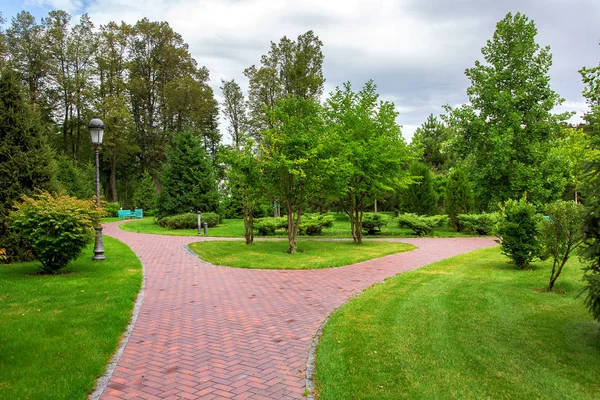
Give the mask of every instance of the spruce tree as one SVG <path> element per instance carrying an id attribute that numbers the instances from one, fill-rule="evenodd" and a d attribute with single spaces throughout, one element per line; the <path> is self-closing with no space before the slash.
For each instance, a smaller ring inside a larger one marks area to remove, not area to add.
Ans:
<path id="1" fill-rule="evenodd" d="M 185 131 L 174 136 L 173 145 L 167 149 L 166 156 L 167 160 L 163 167 L 163 171 L 161 175 L 162 187 L 159 195 L 158 218 L 192 211 L 213 212 L 218 209 L 218 194 L 216 190 L 213 167 L 199 138 L 189 131 Z"/>
<path id="2" fill-rule="evenodd" d="M 155 210 L 156 206 L 156 193 L 154 180 L 148 171 L 144 171 L 138 184 L 134 192 L 133 198 L 134 206 L 144 210 L 146 214 L 150 214 Z"/>
<path id="3" fill-rule="evenodd" d="M 23 195 L 32 195 L 36 189 L 52 189 L 54 184 L 54 177 L 55 171 L 52 152 L 45 140 L 39 117 L 30 107 L 24 96 L 17 74 L 9 69 L 5 69 L 0 72 L 0 248 L 6 248 L 8 254 L 14 258 L 20 254 L 19 239 L 10 231 L 8 216 L 15 202 L 19 200 Z"/>
<path id="4" fill-rule="evenodd" d="M 448 214 L 450 224 L 458 233 L 463 229 L 457 217 L 460 214 L 467 214 L 473 210 L 473 204 L 474 202 L 472 190 L 469 182 L 463 171 L 459 169 L 454 169 L 449 175 L 446 190 L 446 196 L 445 200 L 446 212 Z"/>
<path id="5" fill-rule="evenodd" d="M 401 192 L 401 211 L 407 213 L 413 213 L 421 215 L 435 215 L 437 212 L 437 196 L 434 189 L 432 173 L 426 165 L 417 161 L 411 165 L 409 169 L 409 174 L 415 178 L 416 182 L 410 185 Z"/>

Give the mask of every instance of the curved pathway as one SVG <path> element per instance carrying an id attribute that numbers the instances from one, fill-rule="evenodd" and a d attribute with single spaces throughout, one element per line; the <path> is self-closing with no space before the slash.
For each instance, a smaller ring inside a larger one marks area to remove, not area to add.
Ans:
<path id="1" fill-rule="evenodd" d="M 491 238 L 461 238 L 443 239 L 425 238 L 400 240 L 420 247 L 415 251 L 397 254 L 340 268 L 313 270 L 258 270 L 217 267 L 202 261 L 185 251 L 183 245 L 195 241 L 224 239 L 140 234 L 120 230 L 117 223 L 107 224 L 103 232 L 124 242 L 138 255 L 145 267 L 146 285 L 143 303 L 131 336 L 101 399 L 301 399 L 305 388 L 305 373 L 307 357 L 313 336 L 324 319 L 337 307 L 372 284 L 399 273 L 414 269 L 451 256 L 495 244 Z"/>

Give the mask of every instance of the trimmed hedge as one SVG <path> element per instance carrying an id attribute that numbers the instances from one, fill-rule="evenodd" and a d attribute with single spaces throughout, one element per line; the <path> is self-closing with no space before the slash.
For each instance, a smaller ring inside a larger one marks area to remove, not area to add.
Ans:
<path id="1" fill-rule="evenodd" d="M 159 226 L 171 229 L 197 229 L 198 217 L 197 213 L 186 213 L 184 214 L 179 214 L 162 218 L 157 221 Z M 207 223 L 210 228 L 217 226 L 221 221 L 220 216 L 215 213 L 202 213 L 201 218 L 202 224 Z"/>
<path id="2" fill-rule="evenodd" d="M 367 231 L 367 234 L 372 235 L 376 233 L 381 231 L 381 228 L 387 226 L 390 220 L 390 217 L 384 214 L 378 213 L 363 213 L 362 229 Z"/>
<path id="3" fill-rule="evenodd" d="M 324 227 L 332 227 L 335 219 L 333 216 L 326 214 L 306 214 L 302 216 L 300 225 L 297 233 L 302 236 L 307 235 L 311 236 L 321 234 Z M 254 228 L 260 236 L 274 235 L 276 230 L 281 229 L 287 230 L 288 224 L 287 217 L 273 218 L 275 217 L 267 217 L 255 221 Z"/>
<path id="4" fill-rule="evenodd" d="M 483 213 L 481 214 L 460 214 L 456 217 L 459 223 L 463 228 L 466 231 L 479 234 L 480 235 L 489 235 L 492 231 L 495 225 L 499 218 L 499 213 Z"/>
<path id="5" fill-rule="evenodd" d="M 435 227 L 443 226 L 448 221 L 448 216 L 444 215 L 430 216 L 422 216 L 415 214 L 410 213 L 404 214 L 398 216 L 399 227 L 406 227 L 414 231 L 417 236 L 421 236 L 432 235 Z"/>

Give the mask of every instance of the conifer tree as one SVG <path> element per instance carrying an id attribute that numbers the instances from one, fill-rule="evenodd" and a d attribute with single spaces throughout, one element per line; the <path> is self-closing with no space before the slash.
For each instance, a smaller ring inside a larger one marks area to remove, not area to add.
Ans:
<path id="1" fill-rule="evenodd" d="M 167 161 L 163 166 L 163 170 L 161 175 L 162 187 L 159 195 L 158 216 L 161 217 L 193 211 L 210 212 L 216 211 L 218 206 L 218 196 L 215 183 L 213 167 L 199 138 L 187 130 L 174 136 L 173 146 L 167 149 L 166 155 Z"/>
<path id="2" fill-rule="evenodd" d="M 407 213 L 413 213 L 421 215 L 432 215 L 436 214 L 437 208 L 437 196 L 434 189 L 432 173 L 428 167 L 422 163 L 416 162 L 411 165 L 409 169 L 409 175 L 413 177 L 416 182 L 411 184 L 401 192 L 401 211 Z"/>
<path id="3" fill-rule="evenodd" d="M 6 248 L 9 255 L 15 256 L 19 253 L 18 240 L 11 232 L 9 226 L 8 215 L 16 201 L 24 195 L 32 195 L 36 189 L 53 189 L 55 170 L 52 151 L 45 141 L 38 115 L 33 111 L 25 98 L 17 74 L 9 69 L 5 69 L 0 72 L 0 248 Z"/>
<path id="4" fill-rule="evenodd" d="M 446 190 L 446 199 L 445 197 L 446 213 L 448 214 L 450 224 L 458 233 L 463 229 L 457 217 L 460 214 L 467 214 L 473 210 L 474 202 L 472 190 L 466 176 L 463 171 L 459 169 L 454 169 L 449 175 Z"/>

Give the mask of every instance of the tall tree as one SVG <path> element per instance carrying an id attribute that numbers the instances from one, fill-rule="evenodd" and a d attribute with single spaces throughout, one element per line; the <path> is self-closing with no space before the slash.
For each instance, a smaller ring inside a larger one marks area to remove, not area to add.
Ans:
<path id="1" fill-rule="evenodd" d="M 212 166 L 199 138 L 190 131 L 185 131 L 175 135 L 173 139 L 173 145 L 167 148 L 167 160 L 163 167 L 161 178 L 163 186 L 159 195 L 158 208 L 158 215 L 162 217 L 192 211 L 215 212 L 218 206 L 218 196 Z"/>
<path id="2" fill-rule="evenodd" d="M 47 105 L 43 104 L 44 98 L 44 93 L 48 84 L 47 80 L 49 69 L 49 54 L 47 50 L 47 41 L 44 27 L 36 21 L 35 17 L 30 13 L 26 11 L 22 11 L 12 18 L 11 26 L 6 30 L 6 41 L 8 49 L 10 67 L 19 73 L 27 97 L 34 110 L 41 108 L 46 109 Z"/>
<path id="3" fill-rule="evenodd" d="M 551 88 L 548 71 L 553 61 L 549 47 L 540 47 L 535 40 L 537 32 L 534 22 L 521 13 L 509 14 L 498 23 L 493 37 L 482 50 L 485 62 L 476 61 L 474 67 L 465 71 L 472 84 L 467 90 L 470 103 L 454 110 L 450 118 L 458 129 L 460 153 L 467 155 L 466 163 L 473 176 L 476 199 L 481 208 L 490 208 L 499 202 L 511 198 L 516 199 L 527 193 L 533 203 L 540 203 L 559 196 L 563 192 L 548 194 L 541 190 L 537 193 L 535 188 L 543 188 L 545 178 L 539 167 L 544 161 L 552 139 L 560 130 L 569 113 L 553 114 L 553 109 L 563 101 Z"/>
<path id="4" fill-rule="evenodd" d="M 320 104 L 315 100 L 290 97 L 277 102 L 275 108 L 269 113 L 271 129 L 264 131 L 263 140 L 260 145 L 261 166 L 267 185 L 272 193 L 285 205 L 288 222 L 289 253 L 293 254 L 297 251 L 296 239 L 302 215 L 306 208 L 308 199 L 315 193 L 319 193 L 328 181 L 334 178 L 334 172 L 335 164 L 328 143 Z"/>
<path id="5" fill-rule="evenodd" d="M 271 42 L 271 47 L 268 54 L 261 57 L 261 64 L 258 68 L 253 65 L 244 71 L 245 76 L 249 79 L 248 101 L 251 126 L 255 135 L 260 133 L 260 129 L 270 129 L 268 114 L 275 106 L 276 101 L 288 96 L 306 99 L 319 99 L 322 94 L 325 80 L 322 70 L 323 58 L 322 43 L 312 30 L 300 35 L 295 42 L 285 36 L 277 43 Z"/>
<path id="6" fill-rule="evenodd" d="M 340 152 L 337 177 L 341 180 L 340 205 L 349 217 L 354 242 L 360 244 L 362 240 L 362 223 L 364 210 L 377 199 L 397 188 L 405 187 L 410 181 L 405 168 L 411 157 L 396 120 L 397 115 L 393 103 L 380 101 L 373 81 L 368 81 L 359 92 L 353 92 L 350 83 L 343 84 L 343 88 L 336 88 L 326 102 L 326 111 L 329 135 L 334 134 L 339 138 L 336 147 Z"/>
<path id="7" fill-rule="evenodd" d="M 445 124 L 432 114 L 431 114 L 423 124 L 414 133 L 411 144 L 423 152 L 423 162 L 435 171 L 443 171 L 448 169 L 450 161 L 450 153 L 444 148 L 446 144 L 451 137 L 451 130 Z"/>
<path id="8" fill-rule="evenodd" d="M 222 90 L 223 98 L 222 106 L 223 108 L 223 114 L 229 125 L 227 129 L 232 137 L 234 146 L 238 149 L 242 143 L 243 134 L 246 133 L 247 126 L 246 103 L 240 86 L 233 80 L 228 81 L 222 80 L 222 86 L 219 88 Z"/>
<path id="9" fill-rule="evenodd" d="M 459 233 L 463 228 L 458 218 L 457 218 L 459 214 L 469 214 L 474 208 L 474 202 L 473 195 L 470 183 L 467 179 L 466 175 L 461 169 L 454 169 L 449 173 L 445 194 L 445 210 L 449 217 L 450 224 Z"/>
<path id="10" fill-rule="evenodd" d="M 8 51 L 6 43 L 6 36 L 4 31 L 3 26 L 6 21 L 1 12 L 0 13 L 0 68 L 3 68 L 6 61 L 8 55 Z"/>
<path id="11" fill-rule="evenodd" d="M 437 211 L 437 195 L 434 190 L 433 183 L 433 178 L 431 170 L 424 164 L 419 162 L 415 162 L 410 165 L 409 172 L 410 176 L 414 178 L 415 182 L 411 183 L 405 189 L 400 189 L 401 209 L 402 212 L 419 214 L 420 215 L 434 215 Z"/>
<path id="12" fill-rule="evenodd" d="M 589 160 L 586 169 L 583 191 L 586 197 L 586 204 L 584 220 L 584 248 L 582 254 L 587 261 L 584 278 L 587 283 L 584 289 L 586 293 L 586 305 L 596 320 L 600 322 L 600 158 L 597 153 Z M 597 67 L 583 68 L 580 72 L 586 86 L 583 94 L 587 99 L 590 109 L 585 117 L 588 124 L 593 148 L 600 152 L 600 63 Z"/>
<path id="13" fill-rule="evenodd" d="M 254 147 L 254 142 L 249 138 L 243 141 L 243 145 L 236 146 L 225 153 L 225 159 L 229 167 L 229 170 L 227 175 L 229 188 L 231 189 L 231 195 L 233 199 L 239 199 L 241 205 L 245 230 L 244 235 L 246 240 L 246 244 L 249 245 L 253 243 L 254 215 L 260 201 L 264 196 L 263 181 L 261 171 L 261 166 Z"/>
<path id="14" fill-rule="evenodd" d="M 36 189 L 52 189 L 55 170 L 53 159 L 53 154 L 45 139 L 38 114 L 34 112 L 25 97 L 17 74 L 9 69 L 2 69 L 0 73 L 0 188 L 0 248 L 7 248 L 9 255 L 14 256 L 18 253 L 18 241 L 10 234 L 8 215 L 15 201 L 24 195 L 32 195 Z"/>

